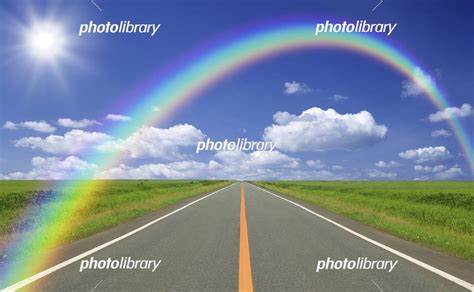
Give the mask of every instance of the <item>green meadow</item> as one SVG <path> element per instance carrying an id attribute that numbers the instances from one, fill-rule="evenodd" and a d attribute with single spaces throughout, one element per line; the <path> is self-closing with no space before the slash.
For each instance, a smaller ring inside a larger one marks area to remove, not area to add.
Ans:
<path id="1" fill-rule="evenodd" d="M 429 182 L 379 181 L 279 181 L 277 182 L 255 182 L 256 184 L 294 198 L 319 206 L 323 208 L 348 217 L 404 239 L 416 242 L 429 247 L 452 254 L 472 262 L 474 258 L 474 181 L 446 182 L 435 181 Z"/>
<path id="2" fill-rule="evenodd" d="M 81 216 L 74 216 L 76 228 L 69 229 L 57 243 L 62 244 L 100 232 L 145 214 L 201 194 L 213 191 L 230 183 L 229 181 L 176 180 L 172 181 L 154 180 L 113 180 L 100 182 L 104 184 L 93 192 L 88 194 L 79 192 L 79 196 L 87 196 L 92 199 L 87 201 L 87 205 L 79 210 Z M 47 207 L 51 204 L 60 204 L 56 210 L 68 210 L 62 206 L 70 206 L 73 202 L 58 191 L 53 190 L 54 182 L 42 181 L 0 181 L 0 243 L 9 237 L 20 234 L 34 224 L 38 216 L 25 216 L 26 212 L 36 212 Z M 54 222 L 69 214 L 50 214 L 52 219 L 47 222 Z"/>

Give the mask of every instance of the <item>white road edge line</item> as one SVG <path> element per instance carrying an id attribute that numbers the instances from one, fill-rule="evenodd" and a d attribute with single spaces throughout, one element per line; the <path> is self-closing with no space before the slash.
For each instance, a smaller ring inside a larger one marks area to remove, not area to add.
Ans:
<path id="1" fill-rule="evenodd" d="M 3 292 L 15 291 L 40 279 L 50 274 L 75 262 L 92 254 L 103 249 L 124 239 L 129 237 L 134 234 L 174 214 L 179 212 L 188 207 L 213 195 L 230 187 L 237 183 L 234 183 L 225 187 L 215 191 L 205 196 L 191 202 L 169 213 L 146 224 L 125 234 L 105 243 L 69 259 L 53 266 L 43 271 L 29 277 L 12 285 L 1 290 L 0 291 Z"/>
<path id="2" fill-rule="evenodd" d="M 334 221 L 311 210 L 288 199 L 284 198 L 269 191 L 252 184 L 249 184 L 254 187 L 270 194 L 280 199 L 288 202 L 318 217 L 358 237 L 362 239 L 396 255 L 421 267 L 430 271 L 471 291 L 474 291 L 474 285 L 470 283 L 432 266 L 414 258 L 399 251 L 389 247 L 352 230 Z"/>

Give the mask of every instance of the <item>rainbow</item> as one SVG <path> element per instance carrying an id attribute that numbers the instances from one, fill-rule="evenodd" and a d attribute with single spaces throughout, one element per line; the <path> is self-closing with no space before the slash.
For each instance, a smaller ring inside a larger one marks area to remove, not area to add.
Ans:
<path id="1" fill-rule="evenodd" d="M 109 131 L 109 135 L 124 139 L 131 135 L 140 127 L 151 125 L 158 125 L 171 117 L 192 100 L 199 97 L 202 92 L 233 73 L 241 69 L 271 57 L 299 50 L 334 49 L 360 54 L 383 63 L 406 78 L 417 83 L 437 109 L 442 110 L 449 107 L 447 97 L 435 84 L 423 82 L 414 77 L 415 68 L 422 67 L 406 54 L 387 42 L 369 35 L 353 34 L 328 34 L 314 35 L 314 25 L 305 23 L 287 24 L 242 32 L 206 47 L 178 66 L 165 74 L 159 74 L 151 79 L 151 86 L 138 90 L 139 101 L 126 113 L 133 118 L 130 122 L 124 123 Z M 45 208 L 34 215 L 39 219 L 33 228 L 12 245 L 19 255 L 32 250 L 36 251 L 28 259 L 28 267 L 13 263 L 9 265 L 4 275 L 5 283 L 11 283 L 48 265 L 48 258 L 44 257 L 39 251 L 59 243 L 66 232 L 75 228 L 76 216 L 80 216 L 81 210 L 91 204 L 93 199 L 92 193 L 104 187 L 107 181 L 94 180 L 92 175 L 73 174 L 70 180 L 61 183 L 54 188 L 60 190 L 62 200 Z M 464 154 L 470 168 L 474 172 L 474 157 L 473 148 L 468 135 L 457 117 L 452 116 L 448 122 Z M 91 153 L 86 160 L 99 166 L 97 171 L 105 170 L 117 165 L 126 158 L 124 152 L 107 153 Z M 159 112 L 151 111 L 155 107 L 159 107 Z"/>

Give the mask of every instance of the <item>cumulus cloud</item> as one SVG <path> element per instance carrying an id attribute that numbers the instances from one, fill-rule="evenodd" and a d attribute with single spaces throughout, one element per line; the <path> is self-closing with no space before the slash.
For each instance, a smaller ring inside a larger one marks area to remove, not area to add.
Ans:
<path id="1" fill-rule="evenodd" d="M 166 129 L 151 127 L 144 127 L 140 128 L 129 137 L 122 140 L 116 139 L 104 133 L 98 132 L 90 132 L 78 129 L 71 130 L 63 135 L 50 135 L 46 138 L 36 137 L 24 137 L 14 142 L 15 146 L 24 148 L 39 149 L 48 153 L 59 154 L 76 154 L 86 150 L 97 150 L 101 152 L 123 151 L 130 158 L 161 158 L 169 160 L 184 159 L 183 155 L 179 153 L 179 148 L 185 146 L 194 146 L 197 142 L 202 140 L 205 136 L 200 130 L 191 125 L 185 124 L 180 124 Z"/>
<path id="2" fill-rule="evenodd" d="M 387 168 L 396 167 L 400 166 L 400 163 L 394 161 L 386 162 L 381 160 L 375 163 L 375 165 L 376 167 L 381 168 Z"/>
<path id="3" fill-rule="evenodd" d="M 322 171 L 319 171 L 315 172 L 321 174 L 319 175 L 325 174 L 327 178 L 330 172 L 332 177 L 335 174 L 331 172 L 327 169 L 333 169 L 331 170 L 339 171 L 344 169 L 344 167 L 337 165 L 327 166 L 323 161 L 319 160 L 307 160 L 306 163 L 307 166 L 314 169 L 320 170 L 325 169 L 326 172 Z"/>
<path id="4" fill-rule="evenodd" d="M 95 120 L 85 119 L 77 120 L 73 120 L 69 118 L 59 118 L 57 122 L 60 126 L 70 128 L 83 128 L 94 125 L 100 125 L 101 123 Z"/>
<path id="5" fill-rule="evenodd" d="M 387 132 L 387 127 L 384 125 L 378 125 L 371 114 L 366 111 L 362 111 L 356 114 L 339 114 L 333 109 L 324 110 L 318 107 L 314 107 L 302 112 L 299 116 L 291 114 L 287 112 L 277 112 L 272 119 L 276 123 L 264 130 L 264 140 L 276 143 L 276 146 L 279 150 L 292 152 L 303 151 L 321 151 L 333 149 L 352 149 L 361 147 L 376 143 L 384 138 Z"/>
<path id="6" fill-rule="evenodd" d="M 414 168 L 415 171 L 421 173 L 435 173 L 440 172 L 446 170 L 446 167 L 443 165 L 438 165 L 431 167 L 429 166 L 415 165 Z"/>
<path id="7" fill-rule="evenodd" d="M 426 176 L 420 176 L 422 177 L 417 177 L 412 180 L 416 181 L 427 181 L 431 179 L 430 177 Z"/>
<path id="8" fill-rule="evenodd" d="M 108 114 L 105 118 L 105 120 L 116 121 L 128 121 L 132 119 L 128 116 L 116 114 Z"/>
<path id="9" fill-rule="evenodd" d="M 372 169 L 367 172 L 368 177 L 373 178 L 394 178 L 398 176 L 398 174 L 394 172 L 387 172 L 381 171 L 377 169 Z"/>
<path id="10" fill-rule="evenodd" d="M 404 80 L 402 83 L 402 90 L 401 97 L 417 96 L 422 95 L 424 91 L 424 89 L 435 85 L 435 81 L 433 77 L 426 73 L 420 68 L 416 66 L 413 73 L 413 79 L 409 80 Z"/>
<path id="11" fill-rule="evenodd" d="M 28 121 L 17 123 L 12 122 L 10 121 L 6 121 L 3 127 L 4 128 L 11 130 L 26 129 L 35 131 L 43 133 L 52 133 L 57 129 L 45 121 Z"/>
<path id="12" fill-rule="evenodd" d="M 37 137 L 24 137 L 14 142 L 14 146 L 24 148 L 39 149 L 45 152 L 55 154 L 76 154 L 87 148 L 95 147 L 113 139 L 112 137 L 106 134 L 98 132 L 89 132 L 77 129 L 74 129 L 64 134 L 63 136 L 59 135 L 50 135 L 45 138 Z"/>
<path id="13" fill-rule="evenodd" d="M 215 158 L 206 163 L 192 160 L 185 160 L 178 162 L 173 162 L 166 164 L 161 163 L 157 164 L 147 164 L 136 167 L 132 167 L 125 165 L 121 165 L 103 172 L 98 175 L 99 178 L 147 178 L 151 179 L 155 178 L 176 179 L 197 179 L 201 178 L 214 179 L 244 179 L 260 180 L 267 179 L 293 179 L 297 180 L 304 179 L 329 180 L 344 179 L 344 177 L 327 170 L 317 170 L 303 171 L 298 169 L 299 160 L 286 155 L 277 151 L 269 152 L 256 151 L 252 153 L 230 152 L 219 152 L 215 154 Z"/>
<path id="14" fill-rule="evenodd" d="M 452 156 L 448 149 L 443 146 L 439 146 L 433 147 L 432 146 L 428 147 L 420 148 L 416 149 L 412 149 L 399 153 L 399 156 L 404 159 L 413 160 L 417 163 L 423 163 L 433 161 L 440 161 L 450 159 Z"/>
<path id="15" fill-rule="evenodd" d="M 329 170 L 323 170 L 325 169 L 321 170 L 313 170 L 307 171 L 295 170 L 288 174 L 282 173 L 277 177 L 277 179 L 281 179 L 283 180 L 287 179 L 294 180 L 344 180 L 348 179 L 348 178 L 341 174 L 337 174 Z"/>
<path id="16" fill-rule="evenodd" d="M 55 157 L 41 157 L 37 156 L 32 158 L 31 162 L 32 166 L 31 170 L 27 172 L 14 172 L 3 176 L 4 179 L 33 180 L 57 180 L 69 178 L 71 174 L 86 175 L 91 173 L 95 170 L 97 166 L 80 159 L 75 156 L 69 156 L 64 159 L 62 159 Z"/>
<path id="17" fill-rule="evenodd" d="M 306 160 L 306 165 L 312 168 L 319 169 L 325 168 L 326 167 L 325 163 L 320 160 L 308 160 L 307 162 Z"/>
<path id="18" fill-rule="evenodd" d="M 107 179 L 232 179 L 255 180 L 271 179 L 320 180 L 335 180 L 348 179 L 342 175 L 338 175 L 328 170 L 322 169 L 306 171 L 294 168 L 298 160 L 290 157 L 286 157 L 281 153 L 274 156 L 263 158 L 257 153 L 221 152 L 215 155 L 215 159 L 205 162 L 190 160 L 186 160 L 167 163 L 145 164 L 137 166 L 121 165 L 96 174 L 96 178 Z M 374 179 L 394 179 L 399 175 L 395 172 L 388 172 L 377 169 L 372 169 L 367 171 L 367 177 Z M 454 167 L 433 174 L 439 179 L 450 179 L 464 175 L 462 171 L 459 167 Z M 430 177 L 424 176 L 416 179 L 428 180 Z M 240 158 L 244 159 L 241 164 L 236 163 Z"/>
<path id="19" fill-rule="evenodd" d="M 195 146 L 197 142 L 202 141 L 205 136 L 200 130 L 189 124 L 179 124 L 166 129 L 153 127 L 141 127 L 125 140 L 111 140 L 99 146 L 98 149 L 104 151 L 127 151 L 129 158 L 161 158 L 171 160 L 184 159 L 183 155 L 179 151 L 179 147 L 190 146 Z"/>
<path id="20" fill-rule="evenodd" d="M 443 121 L 448 120 L 454 117 L 461 118 L 472 116 L 474 112 L 471 105 L 469 104 L 463 104 L 460 108 L 456 107 L 448 107 L 441 111 L 437 111 L 437 112 L 429 115 L 428 118 L 430 122 L 439 122 Z"/>
<path id="21" fill-rule="evenodd" d="M 284 85 L 284 93 L 289 95 L 293 94 L 297 94 L 308 93 L 313 91 L 313 89 L 308 86 L 304 83 L 296 82 L 297 81 L 294 81 L 290 82 L 285 82 Z"/>
<path id="22" fill-rule="evenodd" d="M 415 167 L 414 165 L 414 170 L 419 173 L 430 174 L 434 174 L 434 178 L 442 180 L 446 180 L 453 179 L 464 176 L 465 175 L 462 169 L 457 165 L 453 166 L 454 167 L 448 168 L 443 165 L 439 165 L 432 167 L 428 166 L 416 165 Z M 423 176 L 419 178 L 414 179 L 417 180 L 421 179 L 424 180 L 428 180 L 432 178 L 428 176 Z"/>
<path id="23" fill-rule="evenodd" d="M 211 171 L 217 164 L 216 162 L 212 161 L 205 163 L 194 161 L 180 161 L 167 164 L 160 163 L 158 164 L 146 164 L 135 167 L 131 167 L 123 164 L 121 165 L 102 172 L 97 175 L 97 178 L 106 179 L 182 179 L 186 179 L 213 178 Z"/>
<path id="24" fill-rule="evenodd" d="M 452 135 L 450 131 L 443 129 L 438 129 L 440 130 L 436 130 L 432 131 L 431 136 L 436 138 L 437 137 L 450 137 Z"/>
<path id="25" fill-rule="evenodd" d="M 457 178 L 465 175 L 464 174 L 464 173 L 460 167 L 456 166 L 455 166 L 446 170 L 439 172 L 435 174 L 435 177 L 439 179 L 445 180 Z"/>
<path id="26" fill-rule="evenodd" d="M 251 153 L 247 153 L 236 151 L 223 151 L 215 154 L 215 160 L 211 159 L 208 163 L 190 160 L 185 160 L 177 162 L 153 164 L 147 164 L 136 167 L 132 167 L 125 165 L 121 165 L 98 174 L 98 178 L 142 178 L 189 179 L 197 179 L 201 178 L 216 179 L 276 179 L 285 177 L 288 168 L 295 169 L 294 173 L 299 173 L 295 168 L 299 165 L 298 159 L 292 158 L 284 154 L 277 151 L 268 152 L 262 151 L 256 151 Z M 293 177 L 293 170 L 288 177 Z"/>
<path id="27" fill-rule="evenodd" d="M 344 95 L 336 94 L 334 94 L 334 95 L 330 97 L 330 99 L 336 102 L 344 101 L 349 99 L 349 97 Z"/>
<path id="28" fill-rule="evenodd" d="M 18 128 L 16 124 L 10 121 L 6 121 L 3 127 L 3 128 L 13 130 L 17 130 Z"/>
<path id="29" fill-rule="evenodd" d="M 220 151 L 214 156 L 227 165 L 239 165 L 239 167 L 250 170 L 254 168 L 277 167 L 291 168 L 295 168 L 299 166 L 299 160 L 295 158 L 290 157 L 278 151 L 256 151 L 249 153 L 238 151 Z"/>
<path id="30" fill-rule="evenodd" d="M 320 180 L 337 180 L 341 179 L 341 177 L 328 170 L 318 170 L 320 171 L 316 171 L 313 173 L 309 173 L 309 178 L 307 179 Z"/>

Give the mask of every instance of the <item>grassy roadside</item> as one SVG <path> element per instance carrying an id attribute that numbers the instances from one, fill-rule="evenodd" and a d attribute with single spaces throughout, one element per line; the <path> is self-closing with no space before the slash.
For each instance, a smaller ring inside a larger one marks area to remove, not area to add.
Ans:
<path id="1" fill-rule="evenodd" d="M 258 185 L 321 207 L 405 239 L 442 251 L 455 255 L 469 261 L 474 261 L 474 182 L 426 182 L 364 181 L 280 181 L 276 182 L 254 182 Z"/>
<path id="2" fill-rule="evenodd" d="M 78 227 L 73 230 L 69 230 L 62 238 L 61 244 L 89 236 L 145 214 L 190 198 L 225 186 L 231 181 L 205 181 L 189 180 L 169 181 L 147 180 L 112 180 L 105 183 L 106 187 L 92 194 L 94 198 L 91 205 L 81 211 L 80 222 L 76 222 Z M 21 233 L 24 228 L 32 223 L 27 221 L 23 215 L 26 209 L 41 209 L 46 204 L 56 204 L 50 199 L 61 195 L 52 191 L 53 183 L 46 181 L 0 181 L 0 243 L 12 235 Z M 30 221 L 35 219 L 30 217 Z"/>

